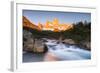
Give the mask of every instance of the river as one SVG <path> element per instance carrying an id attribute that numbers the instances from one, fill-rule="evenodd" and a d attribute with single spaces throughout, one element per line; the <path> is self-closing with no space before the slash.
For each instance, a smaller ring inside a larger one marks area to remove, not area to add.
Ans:
<path id="1" fill-rule="evenodd" d="M 55 40 L 46 40 L 48 41 L 44 43 L 47 45 L 48 51 L 48 52 L 53 54 L 58 58 L 61 60 L 80 60 L 91 59 L 91 51 L 86 50 L 78 47 L 75 45 L 69 45 L 59 42 L 61 43 L 57 43 L 57 41 Z"/>

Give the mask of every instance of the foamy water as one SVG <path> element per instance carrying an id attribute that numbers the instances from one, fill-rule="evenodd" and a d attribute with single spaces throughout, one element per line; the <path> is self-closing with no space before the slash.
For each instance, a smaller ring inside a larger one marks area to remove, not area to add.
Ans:
<path id="1" fill-rule="evenodd" d="M 61 43 L 57 43 L 57 42 L 53 40 L 48 40 L 50 41 L 46 42 L 46 44 L 48 48 L 48 52 L 52 53 L 53 54 L 58 58 L 62 60 L 78 60 L 87 59 L 91 59 L 91 52 L 87 50 L 77 47 L 74 45 L 68 45 Z"/>

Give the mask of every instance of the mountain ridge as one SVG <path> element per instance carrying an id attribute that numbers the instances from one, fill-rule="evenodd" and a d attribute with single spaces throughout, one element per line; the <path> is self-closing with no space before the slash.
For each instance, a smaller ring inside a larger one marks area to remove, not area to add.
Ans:
<path id="1" fill-rule="evenodd" d="M 74 27 L 73 26 L 72 24 L 60 24 L 58 19 L 56 17 L 52 22 L 48 21 L 44 24 L 44 25 L 39 22 L 38 25 L 36 25 L 29 20 L 29 19 L 24 16 L 23 17 L 23 27 L 26 27 L 39 30 L 43 31 L 41 30 L 45 31 L 48 30 L 56 32 L 68 30 Z"/>

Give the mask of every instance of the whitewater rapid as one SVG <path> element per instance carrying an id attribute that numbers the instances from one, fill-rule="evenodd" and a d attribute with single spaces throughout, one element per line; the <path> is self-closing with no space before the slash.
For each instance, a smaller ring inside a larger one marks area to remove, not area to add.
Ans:
<path id="1" fill-rule="evenodd" d="M 67 45 L 62 43 L 58 43 L 55 41 L 48 40 L 50 41 L 46 42 L 46 44 L 48 48 L 48 52 L 52 53 L 53 54 L 58 58 L 61 60 L 80 60 L 87 59 L 91 59 L 91 52 L 87 50 L 77 47 L 74 45 Z"/>

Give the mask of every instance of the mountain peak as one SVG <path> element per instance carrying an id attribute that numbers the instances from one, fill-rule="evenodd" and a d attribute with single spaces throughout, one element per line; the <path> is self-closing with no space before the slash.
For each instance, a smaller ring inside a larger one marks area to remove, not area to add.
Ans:
<path id="1" fill-rule="evenodd" d="M 44 25 L 42 30 L 46 30 L 57 31 L 63 31 L 68 30 L 74 27 L 73 26 L 72 24 L 60 24 L 58 19 L 56 17 L 52 22 L 48 21 L 47 21 L 45 25 Z"/>
<path id="2" fill-rule="evenodd" d="M 55 19 L 51 22 L 47 20 L 48 21 L 44 24 L 41 24 L 39 21 L 38 25 L 36 25 L 30 21 L 29 22 L 29 18 L 28 20 L 24 15 L 23 18 L 23 27 L 27 27 L 32 29 L 43 30 L 48 30 L 56 32 L 68 30 L 74 27 L 73 26 L 72 24 L 60 24 L 58 19 L 57 18 L 53 18 Z"/>

